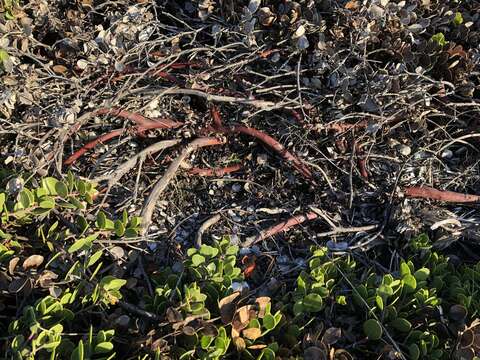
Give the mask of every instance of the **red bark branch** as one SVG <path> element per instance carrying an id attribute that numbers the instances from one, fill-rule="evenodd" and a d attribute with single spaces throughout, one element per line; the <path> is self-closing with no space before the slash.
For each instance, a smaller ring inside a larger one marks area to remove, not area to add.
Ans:
<path id="1" fill-rule="evenodd" d="M 241 164 L 238 164 L 227 167 L 219 168 L 202 168 L 194 167 L 187 172 L 191 175 L 195 175 L 207 177 L 219 177 L 238 171 L 242 169 L 242 165 Z"/>
<path id="2" fill-rule="evenodd" d="M 137 113 L 132 113 L 127 111 L 114 108 L 102 108 L 95 111 L 96 115 L 109 114 L 134 121 L 138 125 L 129 129 L 135 136 L 143 135 L 145 131 L 153 129 L 159 129 L 176 128 L 181 126 L 184 124 L 168 119 L 151 119 L 143 116 Z M 75 152 L 68 158 L 64 161 L 64 165 L 71 165 L 81 157 L 89 150 L 93 149 L 97 144 L 106 142 L 123 134 L 127 129 L 118 129 L 102 135 L 84 145 L 84 146 Z"/>
<path id="3" fill-rule="evenodd" d="M 480 202 L 480 196 L 477 195 L 465 194 L 449 191 L 444 191 L 435 189 L 431 187 L 423 186 L 421 187 L 408 187 L 404 189 L 404 192 L 407 197 L 416 198 L 421 198 L 442 201 L 446 202 L 465 203 L 471 203 Z"/>
<path id="4" fill-rule="evenodd" d="M 314 212 L 310 212 L 303 215 L 297 215 L 292 217 L 269 228 L 263 231 L 257 236 L 253 238 L 247 239 L 242 246 L 247 247 L 259 242 L 265 239 L 273 236 L 281 232 L 284 232 L 295 226 L 303 223 L 309 221 L 316 219 L 319 216 Z"/>
<path id="5" fill-rule="evenodd" d="M 67 159 L 64 161 L 64 165 L 71 165 L 82 156 L 89 150 L 94 148 L 97 144 L 109 141 L 110 140 L 123 134 L 127 129 L 118 129 L 102 135 L 84 145 L 83 147 L 78 150 Z"/>
<path id="6" fill-rule="evenodd" d="M 145 129 L 160 128 L 175 128 L 179 127 L 184 124 L 170 119 L 164 119 L 156 118 L 152 119 L 144 116 L 140 114 L 130 112 L 116 108 L 100 108 L 95 111 L 95 114 L 100 115 L 109 115 L 119 117 L 130 120 L 134 122 L 138 125 L 144 127 Z"/>
<path id="7" fill-rule="evenodd" d="M 277 140 L 263 132 L 259 130 L 241 125 L 235 125 L 228 127 L 223 126 L 220 115 L 215 106 L 213 106 L 211 111 L 214 122 L 214 126 L 217 131 L 227 134 L 244 134 L 253 137 L 262 142 L 278 153 L 286 160 L 292 164 L 294 168 L 310 181 L 313 182 L 313 177 L 309 168 L 299 159 L 291 153 L 281 144 Z"/>

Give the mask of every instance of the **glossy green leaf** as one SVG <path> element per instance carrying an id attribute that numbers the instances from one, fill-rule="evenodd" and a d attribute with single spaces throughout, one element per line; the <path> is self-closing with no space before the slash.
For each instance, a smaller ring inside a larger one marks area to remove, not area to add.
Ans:
<path id="1" fill-rule="evenodd" d="M 319 294 L 311 293 L 307 295 L 306 295 L 303 300 L 302 302 L 303 310 L 309 312 L 317 312 L 323 309 L 323 302 L 322 298 Z"/>
<path id="2" fill-rule="evenodd" d="M 124 235 L 125 231 L 125 227 L 122 222 L 123 221 L 118 220 L 115 220 L 114 225 L 115 232 L 116 236 L 120 237 Z"/>
<path id="3" fill-rule="evenodd" d="M 192 262 L 193 266 L 199 266 L 201 264 L 205 263 L 205 257 L 199 254 L 194 254 L 192 257 Z"/>
<path id="4" fill-rule="evenodd" d="M 112 351 L 114 347 L 112 343 L 110 342 L 101 342 L 95 346 L 94 351 L 95 354 L 101 354 L 108 353 Z"/>
<path id="5" fill-rule="evenodd" d="M 382 337 L 383 331 L 381 325 L 377 320 L 373 319 L 368 319 L 370 320 L 365 321 L 363 325 L 363 330 L 366 336 L 371 340 L 378 340 Z"/>
<path id="6" fill-rule="evenodd" d="M 397 318 L 390 322 L 390 325 L 397 330 L 401 332 L 409 332 L 412 326 L 410 322 L 407 319 L 403 318 Z"/>
<path id="7" fill-rule="evenodd" d="M 412 275 L 408 275 L 402 278 L 402 280 L 404 285 L 403 287 L 407 294 L 408 293 L 414 292 L 417 286 L 417 283 L 415 277 Z"/>
<path id="8" fill-rule="evenodd" d="M 417 344 L 410 344 L 408 347 L 410 359 L 413 360 L 418 360 L 420 357 L 420 350 Z"/>
<path id="9" fill-rule="evenodd" d="M 66 198 L 68 195 L 69 194 L 67 185 L 64 183 L 60 181 L 58 181 L 55 185 L 55 190 L 59 196 L 63 197 L 61 198 Z"/>

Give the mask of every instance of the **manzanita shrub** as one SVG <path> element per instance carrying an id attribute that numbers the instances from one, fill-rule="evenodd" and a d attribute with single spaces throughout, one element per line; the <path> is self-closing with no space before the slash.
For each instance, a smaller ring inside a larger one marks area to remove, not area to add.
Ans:
<path id="1" fill-rule="evenodd" d="M 271 290 L 265 283 L 255 282 L 243 268 L 239 249 L 228 237 L 185 251 L 184 255 L 163 264 L 152 264 L 138 276 L 130 276 L 136 269 L 140 252 L 145 252 L 139 232 L 141 219 L 126 212 L 112 213 L 98 209 L 96 185 L 69 174 L 63 179 L 48 178 L 23 180 L 10 174 L 0 179 L 0 286 L 1 296 L 0 349 L 4 359 L 217 359 L 230 358 L 253 359 L 350 359 L 354 358 L 417 359 L 474 359 L 480 350 L 479 290 L 480 264 L 453 266 L 448 257 L 433 250 L 431 240 L 424 234 L 412 240 L 399 259 L 389 270 L 372 263 L 359 262 L 355 254 L 334 255 L 325 247 L 312 247 L 305 266 L 296 272 L 278 276 L 278 286 Z M 119 264 L 132 240 L 135 247 L 130 253 L 132 260 Z M 147 284 L 150 291 L 139 290 L 139 281 Z"/>

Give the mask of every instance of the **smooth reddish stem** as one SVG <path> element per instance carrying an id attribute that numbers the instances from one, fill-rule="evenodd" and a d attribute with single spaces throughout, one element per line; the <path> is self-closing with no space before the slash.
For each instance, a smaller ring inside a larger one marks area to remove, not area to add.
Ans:
<path id="1" fill-rule="evenodd" d="M 421 187 L 408 187 L 404 189 L 404 192 L 407 197 L 416 198 L 421 198 L 442 201 L 446 202 L 463 203 L 471 203 L 480 202 L 480 196 L 468 194 L 464 194 L 450 191 L 446 191 L 438 190 L 431 187 L 423 186 Z"/>
<path id="2" fill-rule="evenodd" d="M 291 153 L 281 144 L 274 138 L 261 131 L 253 128 L 240 125 L 235 125 L 228 127 L 223 126 L 220 115 L 215 106 L 212 106 L 211 112 L 216 130 L 224 133 L 237 134 L 244 134 L 253 137 L 262 142 L 281 155 L 287 161 L 291 162 L 294 167 L 298 171 L 309 180 L 313 182 L 313 177 L 309 168 L 299 159 Z"/>
<path id="3" fill-rule="evenodd" d="M 256 129 L 239 125 L 235 125 L 228 128 L 226 128 L 227 132 L 234 133 L 238 133 L 248 135 L 253 137 L 259 140 L 271 148 L 282 156 L 286 160 L 292 163 L 293 166 L 304 176 L 311 181 L 313 178 L 312 174 L 308 167 L 299 159 L 291 153 L 281 144 L 277 140 L 270 136 Z"/>
<path id="4" fill-rule="evenodd" d="M 178 128 L 184 124 L 168 119 L 151 119 L 143 116 L 137 113 L 132 113 L 127 111 L 114 108 L 102 108 L 95 111 L 97 115 L 109 114 L 131 120 L 135 122 L 138 125 L 129 129 L 136 136 L 142 135 L 146 130 L 157 129 Z M 71 165 L 81 157 L 89 150 L 93 149 L 97 144 L 106 142 L 123 134 L 128 129 L 118 129 L 102 135 L 91 141 L 86 144 L 64 161 L 64 165 Z"/>
<path id="5" fill-rule="evenodd" d="M 84 145 L 83 147 L 78 150 L 67 159 L 64 161 L 64 165 L 71 165 L 82 156 L 89 150 L 94 148 L 97 144 L 105 142 L 110 140 L 123 134 L 127 129 L 118 129 L 102 135 Z"/>
<path id="6" fill-rule="evenodd" d="M 265 239 L 273 236 L 277 234 L 288 230 L 293 227 L 303 223 L 307 221 L 310 221 L 318 218 L 318 215 L 314 212 L 310 212 L 303 215 L 297 215 L 290 218 L 271 227 L 266 230 L 261 232 L 256 238 L 243 244 L 244 247 L 249 246 L 264 240 Z"/>
<path id="7" fill-rule="evenodd" d="M 207 177 L 213 177 L 211 176 L 219 177 L 238 171 L 242 169 L 242 165 L 241 164 L 238 164 L 227 167 L 219 168 L 202 168 L 194 167 L 187 172 L 191 175 L 195 175 Z"/>
<path id="8" fill-rule="evenodd" d="M 130 120 L 136 123 L 137 125 L 145 127 L 145 129 L 154 128 L 175 128 L 179 127 L 183 125 L 183 123 L 168 119 L 162 119 L 158 118 L 152 119 L 144 116 L 140 114 L 127 111 L 116 108 L 101 108 L 94 111 L 98 115 L 108 115 L 115 116 Z"/>

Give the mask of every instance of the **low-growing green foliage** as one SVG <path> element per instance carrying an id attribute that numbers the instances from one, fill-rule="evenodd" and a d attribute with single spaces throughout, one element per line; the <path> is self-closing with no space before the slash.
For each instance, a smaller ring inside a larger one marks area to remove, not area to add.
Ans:
<path id="1" fill-rule="evenodd" d="M 309 358 L 327 358 L 329 353 L 340 359 L 377 357 L 382 353 L 394 358 L 400 354 L 409 359 L 450 359 L 479 351 L 475 341 L 466 341 L 468 336 L 480 339 L 480 322 L 475 320 L 480 310 L 478 298 L 480 264 L 453 266 L 447 257 L 434 251 L 427 235 L 420 235 L 411 241 L 389 271 L 381 265 L 360 263 L 354 254 L 334 255 L 325 247 L 312 247 L 306 266 L 292 278 L 285 279 L 279 289 L 265 292 L 263 286 L 244 276 L 239 258 L 239 248 L 227 238 L 187 250 L 183 260 L 159 266 L 147 277 L 153 292 L 140 291 L 112 271 L 116 260 L 109 252 L 113 245 L 138 237 L 141 219 L 124 212 L 116 216 L 99 210 L 94 216 L 92 210 L 98 193 L 94 185 L 70 174 L 63 180 L 48 178 L 27 181 L 7 176 L 0 187 L 0 266 L 6 280 L 6 297 L 0 303 L 7 311 L 8 322 L 1 327 L 5 342 L 1 349 L 8 359 L 100 359 L 121 358 L 144 359 L 217 359 L 237 357 L 244 359 Z M 127 342 L 135 335 L 138 342 L 126 347 L 123 333 L 133 324 L 132 317 L 137 317 L 135 330 L 130 330 Z M 120 326 L 118 318 L 124 316 L 128 324 Z"/>

